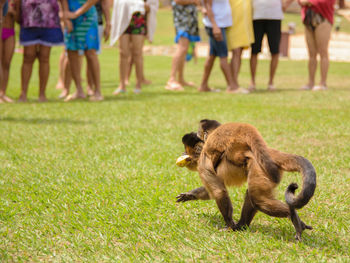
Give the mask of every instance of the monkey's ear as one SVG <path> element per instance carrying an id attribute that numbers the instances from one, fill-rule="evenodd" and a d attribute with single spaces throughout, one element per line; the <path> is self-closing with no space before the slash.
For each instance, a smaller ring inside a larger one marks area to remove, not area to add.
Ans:
<path id="1" fill-rule="evenodd" d="M 195 132 L 190 132 L 192 133 L 185 134 L 182 139 L 183 144 L 193 148 L 198 142 L 202 142 L 202 141 L 197 135 Z"/>

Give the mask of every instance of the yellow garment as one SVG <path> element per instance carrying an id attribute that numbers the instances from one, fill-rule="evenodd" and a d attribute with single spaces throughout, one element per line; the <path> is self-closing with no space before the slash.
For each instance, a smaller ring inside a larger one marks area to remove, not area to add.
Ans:
<path id="1" fill-rule="evenodd" d="M 252 15 L 252 5 L 251 0 L 230 0 L 230 3 L 232 14 L 233 23 L 231 27 L 227 28 L 227 39 L 228 49 L 231 50 L 241 47 L 249 47 L 254 41 L 254 37 Z"/>

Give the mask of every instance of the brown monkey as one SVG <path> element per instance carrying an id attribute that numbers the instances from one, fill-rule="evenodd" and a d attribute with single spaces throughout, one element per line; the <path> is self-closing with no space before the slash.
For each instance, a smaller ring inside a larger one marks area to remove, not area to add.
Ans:
<path id="1" fill-rule="evenodd" d="M 204 186 L 177 196 L 177 202 L 183 202 L 191 200 L 202 200 L 215 199 L 219 209 L 228 227 L 234 230 L 240 230 L 249 226 L 254 216 L 258 210 L 275 217 L 290 217 L 296 230 L 296 239 L 301 240 L 302 230 L 313 229 L 300 220 L 295 209 L 301 208 L 306 205 L 313 195 L 316 187 L 316 173 L 311 163 L 303 157 L 291 154 L 284 153 L 268 147 L 257 129 L 251 125 L 239 123 L 229 123 L 221 125 L 216 121 L 202 120 L 197 134 L 193 133 L 186 134 L 182 139 L 186 153 L 190 156 L 187 161 L 189 169 L 198 171 Z M 280 181 L 283 171 L 297 171 L 303 173 L 303 189 L 296 198 L 294 193 L 298 186 L 295 182 L 289 185 L 285 194 L 287 205 L 274 198 L 274 190 Z M 249 182 L 239 222 L 235 224 L 232 218 L 233 209 L 226 186 L 241 186 L 245 181 Z"/>

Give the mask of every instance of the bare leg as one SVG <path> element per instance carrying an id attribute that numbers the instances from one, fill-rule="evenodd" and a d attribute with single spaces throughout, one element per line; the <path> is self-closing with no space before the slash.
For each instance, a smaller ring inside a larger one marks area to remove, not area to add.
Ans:
<path id="1" fill-rule="evenodd" d="M 181 60 L 179 64 L 178 77 L 178 83 L 179 81 L 180 85 L 189 87 L 193 87 L 196 85 L 192 82 L 187 82 L 184 77 L 184 69 L 186 61 L 186 56 L 185 54 L 185 59 Z M 187 50 L 186 53 L 187 55 Z"/>
<path id="2" fill-rule="evenodd" d="M 29 46 L 25 46 L 24 49 L 22 66 L 21 71 L 21 94 L 19 98 L 19 102 L 23 102 L 27 101 L 27 93 L 29 84 L 30 76 L 31 78 L 33 64 L 37 55 L 37 49 L 36 45 L 33 45 Z"/>
<path id="3" fill-rule="evenodd" d="M 58 81 L 56 85 L 56 89 L 64 89 L 65 69 L 64 71 L 65 67 L 66 53 L 64 49 L 63 50 L 60 56 L 59 63 L 59 77 Z"/>
<path id="4" fill-rule="evenodd" d="M 85 51 L 85 55 L 87 60 L 87 68 L 90 69 L 89 72 L 91 75 L 90 77 L 93 84 L 93 87 L 95 87 L 94 94 L 91 100 L 97 100 L 99 101 L 103 99 L 103 97 L 101 93 L 100 76 L 100 66 L 97 54 L 96 55 L 96 50 L 92 49 Z"/>
<path id="5" fill-rule="evenodd" d="M 269 86 L 270 90 L 275 89 L 273 88 L 274 82 L 274 77 L 277 69 L 279 58 L 279 54 L 271 54 L 270 70 L 268 86 Z"/>
<path id="6" fill-rule="evenodd" d="M 255 90 L 256 88 L 256 73 L 258 58 L 258 54 L 251 54 L 250 62 L 250 66 L 251 78 L 250 90 Z"/>
<path id="7" fill-rule="evenodd" d="M 317 66 L 317 46 L 316 44 L 314 32 L 306 27 L 305 28 L 305 37 L 307 44 L 309 56 L 308 67 L 309 76 L 308 77 L 308 82 L 306 86 L 306 88 L 312 89 L 315 83 L 315 77 Z"/>
<path id="8" fill-rule="evenodd" d="M 211 91 L 211 90 L 208 85 L 209 77 L 213 67 L 216 57 L 212 55 L 209 55 L 206 60 L 204 69 L 204 73 L 203 75 L 201 84 L 198 90 L 198 91 L 202 92 L 206 92 Z"/>
<path id="9" fill-rule="evenodd" d="M 170 77 L 167 83 L 166 89 L 173 90 L 181 90 L 183 89 L 181 85 L 181 84 L 176 81 L 176 74 L 183 75 L 183 72 L 179 74 L 179 69 L 184 70 L 184 68 L 181 68 L 181 64 L 185 59 L 189 44 L 189 39 L 182 37 L 181 37 L 178 42 L 177 49 L 172 61 L 172 65 Z"/>
<path id="10" fill-rule="evenodd" d="M 227 57 L 221 57 L 220 60 L 220 66 L 226 80 L 227 86 L 227 91 L 232 91 L 237 89 L 239 87 L 236 87 L 234 82 L 233 80 L 232 73 L 229 66 Z"/>
<path id="11" fill-rule="evenodd" d="M 8 83 L 10 68 L 10 66 L 14 52 L 15 46 L 15 40 L 14 36 L 12 36 L 3 41 L 2 59 L 3 77 L 1 84 L 0 93 L 0 99 L 1 97 L 4 102 L 12 102 L 14 101 L 10 98 L 6 96 L 6 91 Z"/>
<path id="12" fill-rule="evenodd" d="M 129 66 L 130 57 L 131 55 L 130 50 L 131 36 L 128 34 L 124 34 L 120 37 L 119 41 L 120 65 L 120 78 L 119 76 L 120 81 L 120 85 L 118 88 L 113 94 L 116 95 L 126 91 L 126 85 L 125 81 L 127 77 Z"/>
<path id="13" fill-rule="evenodd" d="M 63 89 L 60 95 L 59 94 L 59 98 L 65 98 L 69 95 L 70 87 L 72 79 L 72 76 L 69 61 L 67 56 L 65 56 L 62 67 L 62 71 L 64 71 L 63 88 Z"/>
<path id="14" fill-rule="evenodd" d="M 39 77 L 40 81 L 39 88 L 39 101 L 42 102 L 48 101 L 47 100 L 45 93 L 50 71 L 50 64 L 49 62 L 51 47 L 43 46 L 44 45 L 39 45 L 38 55 L 39 61 Z"/>
<path id="15" fill-rule="evenodd" d="M 83 90 L 81 80 L 81 74 L 80 76 L 81 70 L 81 65 L 79 56 L 78 51 L 76 51 L 68 50 L 68 53 L 69 63 L 71 71 L 72 77 L 76 86 L 76 93 L 72 95 L 67 97 L 65 101 L 68 101 L 80 98 L 84 98 L 86 97 Z"/>
<path id="16" fill-rule="evenodd" d="M 235 88 L 239 88 L 238 77 L 241 65 L 241 59 L 243 48 L 237 48 L 233 50 L 232 51 L 231 68 L 231 70 L 235 87 Z"/>
<path id="17" fill-rule="evenodd" d="M 318 53 L 320 54 L 320 60 L 321 78 L 320 85 L 326 87 L 327 85 L 327 76 L 329 65 L 329 61 L 328 48 L 332 27 L 332 25 L 327 21 L 325 21 L 316 28 L 315 33 L 315 39 L 317 46 Z"/>
<path id="18" fill-rule="evenodd" d="M 94 73 L 93 74 L 93 69 L 91 68 L 91 64 L 87 63 L 86 72 L 87 85 L 86 89 L 88 97 L 93 95 L 95 90 L 96 90 L 96 87 L 94 87 L 94 81 L 92 77 Z"/>
<path id="19" fill-rule="evenodd" d="M 132 57 L 135 65 L 136 77 L 136 81 L 135 92 L 139 92 L 141 90 L 143 74 L 143 57 L 142 53 L 143 51 L 144 35 L 131 35 L 132 47 Z"/>

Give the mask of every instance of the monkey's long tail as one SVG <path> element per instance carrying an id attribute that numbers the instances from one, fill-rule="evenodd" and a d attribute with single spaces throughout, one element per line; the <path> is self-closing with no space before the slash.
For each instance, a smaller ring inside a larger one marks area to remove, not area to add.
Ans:
<path id="1" fill-rule="evenodd" d="M 301 172 L 303 176 L 303 187 L 300 193 L 295 197 L 295 191 L 299 186 L 295 183 L 291 183 L 287 188 L 285 194 L 285 198 L 286 202 L 290 207 L 295 209 L 299 209 L 306 205 L 312 197 L 314 193 L 316 186 L 316 172 L 313 166 L 310 161 L 305 158 L 301 156 L 293 156 L 296 162 L 299 167 L 299 172 Z"/>

